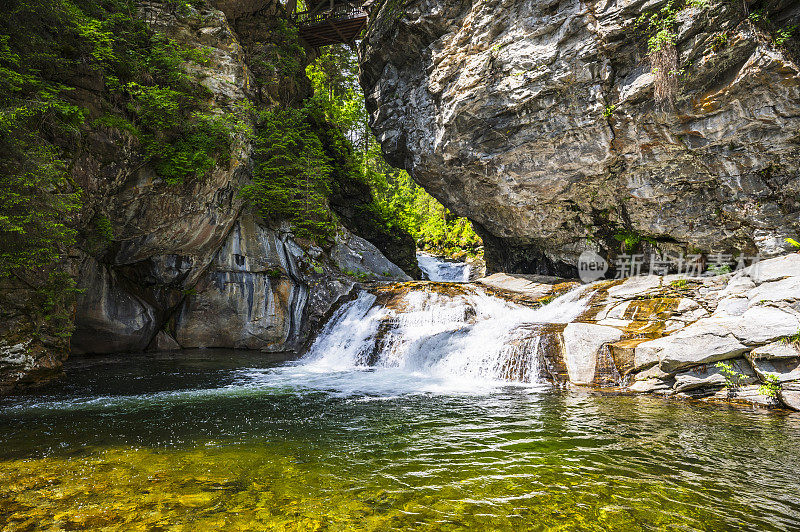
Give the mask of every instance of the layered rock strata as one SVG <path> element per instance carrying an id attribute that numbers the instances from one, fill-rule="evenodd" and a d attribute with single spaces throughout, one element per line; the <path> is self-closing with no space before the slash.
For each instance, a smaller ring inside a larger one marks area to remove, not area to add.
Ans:
<path id="1" fill-rule="evenodd" d="M 411 0 L 406 2 L 387 1 L 375 12 L 361 48 L 362 82 L 371 116 L 371 125 L 389 161 L 410 171 L 414 178 L 453 212 L 471 219 L 484 238 L 488 271 L 569 275 L 581 252 L 594 249 L 610 260 L 622 251 L 620 243 L 695 253 L 716 252 L 775 255 L 789 248 L 784 239 L 800 234 L 800 180 L 796 179 L 800 161 L 800 70 L 796 61 L 797 39 L 780 37 L 800 21 L 800 4 L 787 0 L 737 3 L 718 0 L 685 3 L 658 0 L 590 1 Z M 678 59 L 675 106 L 657 104 L 654 99 L 655 73 L 648 59 L 648 36 L 639 21 L 641 15 L 657 13 L 663 9 L 676 11 L 672 28 Z"/>

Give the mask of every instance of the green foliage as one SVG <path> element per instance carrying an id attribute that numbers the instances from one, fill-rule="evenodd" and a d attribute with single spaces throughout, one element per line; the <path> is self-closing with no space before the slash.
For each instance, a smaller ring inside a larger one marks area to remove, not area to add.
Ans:
<path id="1" fill-rule="evenodd" d="M 272 280 L 276 280 L 282 278 L 283 276 L 283 271 L 279 268 L 271 268 L 266 271 L 267 276 Z"/>
<path id="2" fill-rule="evenodd" d="M 113 228 L 110 220 L 106 215 L 96 217 L 95 222 L 96 233 L 101 239 L 107 243 L 113 242 Z"/>
<path id="3" fill-rule="evenodd" d="M 557 298 L 559 294 L 551 294 L 553 295 L 546 296 L 536 301 L 538 307 L 542 307 L 547 305 Z"/>
<path id="4" fill-rule="evenodd" d="M 231 138 L 236 129 L 232 126 L 236 119 L 232 112 L 219 116 L 209 112 L 206 102 L 209 92 L 186 72 L 183 66 L 186 62 L 206 63 L 208 54 L 206 50 L 185 48 L 165 36 L 151 33 L 136 20 L 129 20 L 127 38 L 138 42 L 142 49 L 128 54 L 124 63 L 109 65 L 113 72 L 122 74 L 137 73 L 133 79 L 150 79 L 151 83 L 141 83 L 112 75 L 109 79 L 109 89 L 126 101 L 125 111 L 131 120 L 123 116 L 114 121 L 106 120 L 106 125 L 115 125 L 137 136 L 158 173 L 170 184 L 178 184 L 187 179 L 205 176 L 219 161 L 229 160 Z"/>
<path id="5" fill-rule="evenodd" d="M 677 28 L 677 16 L 679 12 L 687 6 L 686 0 L 669 0 L 658 9 L 646 12 L 640 15 L 635 24 L 635 28 L 647 36 L 648 50 L 649 55 L 660 50 L 667 46 L 674 46 L 676 36 L 675 31 Z"/>
<path id="6" fill-rule="evenodd" d="M 790 238 L 786 238 L 785 241 L 794 247 L 798 249 L 800 249 L 800 242 L 797 241 L 797 240 Z"/>
<path id="7" fill-rule="evenodd" d="M 15 271 L 26 271 L 48 267 L 57 261 L 63 249 L 73 241 L 76 232 L 67 224 L 69 214 L 80 206 L 80 194 L 70 183 L 67 174 L 68 162 L 53 141 L 56 136 L 73 137 L 86 113 L 65 98 L 71 89 L 62 83 L 58 74 L 70 63 L 52 51 L 52 38 L 34 31 L 42 25 L 26 28 L 21 25 L 36 8 L 41 10 L 40 17 L 49 17 L 62 24 L 67 16 L 52 5 L 36 5 L 26 2 L 13 2 L 6 8 L 0 29 L 0 277 L 7 277 Z"/>
<path id="8" fill-rule="evenodd" d="M 777 401 L 781 386 L 778 375 L 770 373 L 767 373 L 764 378 L 764 382 L 759 386 L 758 390 L 759 394 L 763 395 L 770 398 L 774 401 Z"/>
<path id="9" fill-rule="evenodd" d="M 800 331 L 799 331 L 793 335 L 782 338 L 781 341 L 784 343 L 799 345 L 800 345 Z"/>
<path id="10" fill-rule="evenodd" d="M 370 280 L 373 276 L 369 273 L 366 272 L 347 269 L 343 269 L 342 272 L 346 275 L 354 278 L 362 282 Z"/>
<path id="11" fill-rule="evenodd" d="M 358 68 L 357 59 L 351 50 L 343 46 L 331 46 L 306 70 L 314 88 L 314 100 L 328 121 L 336 125 L 347 135 L 334 143 L 352 145 L 352 164 L 347 170 L 349 177 L 368 184 L 375 201 L 368 208 L 382 220 L 388 231 L 406 231 L 413 236 L 419 248 L 450 255 L 466 252 L 472 255 L 478 254 L 483 244 L 467 219 L 455 217 L 437 201 L 414 182 L 406 172 L 391 167 L 383 158 L 380 146 L 368 128 L 368 114 L 364 104 L 364 97 L 358 82 Z M 350 151 L 349 147 L 340 146 L 339 150 Z"/>
<path id="12" fill-rule="evenodd" d="M 678 23 L 678 14 L 687 7 L 704 8 L 709 4 L 704 0 L 669 0 L 658 9 L 643 13 L 637 20 L 634 26 L 635 30 L 645 37 L 647 41 L 647 53 L 655 80 L 654 93 L 654 98 L 657 103 L 667 102 L 670 106 L 674 103 L 675 96 L 678 90 L 678 79 L 686 74 L 686 68 L 680 69 L 678 63 L 678 56 L 676 46 Z"/>
<path id="13" fill-rule="evenodd" d="M 653 238 L 647 237 L 636 232 L 632 229 L 623 229 L 614 235 L 615 240 L 621 243 L 621 250 L 626 253 L 634 252 L 639 246 L 641 242 L 647 242 L 655 246 L 656 242 Z"/>
<path id="14" fill-rule="evenodd" d="M 348 134 L 355 148 L 361 151 L 368 149 L 368 142 L 367 113 L 362 92 L 358 80 L 358 64 L 356 55 L 346 46 L 330 46 L 305 70 L 315 92 L 313 98 L 317 106 L 324 112 L 326 119 Z"/>
<path id="15" fill-rule="evenodd" d="M 728 32 L 721 32 L 717 34 L 712 39 L 710 47 L 713 52 L 718 52 L 726 47 L 728 42 Z"/>
<path id="16" fill-rule="evenodd" d="M 773 37 L 775 44 L 780 47 L 785 45 L 788 40 L 793 36 L 799 25 L 794 25 L 776 30 L 776 31 Z"/>
<path id="17" fill-rule="evenodd" d="M 725 379 L 727 387 L 733 389 L 738 388 L 746 378 L 746 376 L 738 372 L 731 363 L 721 362 L 717 362 L 714 366 L 718 368 Z"/>
<path id="18" fill-rule="evenodd" d="M 794 24 L 781 27 L 774 21 L 769 18 L 766 9 L 763 8 L 752 11 L 748 16 L 749 20 L 766 31 L 770 36 L 775 46 L 782 48 L 793 50 L 797 52 L 798 48 L 797 37 L 797 31 L 800 25 Z"/>
<path id="19" fill-rule="evenodd" d="M 714 265 L 710 266 L 707 270 L 711 275 L 722 275 L 726 274 L 731 273 L 732 270 L 729 264 L 720 264 L 718 265 Z"/>
<path id="20" fill-rule="evenodd" d="M 337 225 L 328 205 L 328 199 L 331 189 L 331 166 L 319 136 L 312 130 L 309 120 L 314 108 L 306 107 L 300 110 L 289 108 L 277 108 L 261 112 L 259 117 L 255 138 L 255 170 L 251 182 L 243 187 L 240 195 L 265 218 L 274 221 L 289 220 L 298 236 L 321 242 L 334 237 Z"/>
<path id="21" fill-rule="evenodd" d="M 249 54 L 248 65 L 253 73 L 263 100 L 267 101 L 271 99 L 284 104 L 299 104 L 294 100 L 298 92 L 299 77 L 303 72 L 303 67 L 307 62 L 307 52 L 300 42 L 297 26 L 283 19 L 276 19 L 276 25 L 270 28 L 271 41 L 257 44 Z"/>
<path id="22" fill-rule="evenodd" d="M 613 105 L 606 105 L 602 114 L 602 115 L 605 119 L 609 119 L 612 117 L 617 106 L 612 104 Z"/>
<path id="23" fill-rule="evenodd" d="M 60 159 L 55 148 L 38 141 L 33 135 L 23 129 L 18 137 L 0 135 L 0 232 L 0 278 L 9 276 L 16 270 L 32 270 L 50 266 L 57 262 L 65 247 L 71 244 L 76 232 L 68 224 L 67 215 L 79 207 L 80 194 L 70 191 L 64 160 Z"/>
<path id="24" fill-rule="evenodd" d="M 657 52 L 667 47 L 675 45 L 676 34 L 668 28 L 663 28 L 648 39 L 648 49 L 649 53 Z"/>
<path id="25" fill-rule="evenodd" d="M 686 287 L 688 283 L 686 279 L 678 279 L 671 281 L 670 285 L 672 288 L 681 289 Z"/>
<path id="26" fill-rule="evenodd" d="M 755 23 L 762 23 L 769 20 L 764 10 L 755 10 L 748 15 L 748 19 Z"/>
<path id="27" fill-rule="evenodd" d="M 44 283 L 37 287 L 35 311 L 39 313 L 45 323 L 49 326 L 46 334 L 42 330 L 36 330 L 35 335 L 41 339 L 45 339 L 45 335 L 50 335 L 64 339 L 68 338 L 72 332 L 71 304 L 78 291 L 75 280 L 67 273 L 62 271 L 50 271 Z"/>

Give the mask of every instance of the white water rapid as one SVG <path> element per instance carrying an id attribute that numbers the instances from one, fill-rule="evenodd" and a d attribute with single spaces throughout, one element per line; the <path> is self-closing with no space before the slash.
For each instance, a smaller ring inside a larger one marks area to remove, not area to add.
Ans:
<path id="1" fill-rule="evenodd" d="M 441 282 L 452 282 L 465 283 L 469 281 L 470 269 L 470 265 L 462 262 L 456 262 L 446 261 L 432 255 L 420 252 L 417 255 L 417 261 L 419 266 L 423 273 L 426 280 Z"/>
<path id="2" fill-rule="evenodd" d="M 300 367 L 323 374 L 369 369 L 373 371 L 391 370 L 395 378 L 411 380 L 432 379 L 442 387 L 468 389 L 512 383 L 542 384 L 540 364 L 543 332 L 547 324 L 563 324 L 577 318 L 586 307 L 590 295 L 584 287 L 578 288 L 537 309 L 521 306 L 487 294 L 478 288 L 467 285 L 456 290 L 440 293 L 423 287 L 400 295 L 388 306 L 379 305 L 377 296 L 365 291 L 355 300 L 344 305 L 327 324 L 307 355 L 300 362 Z"/>

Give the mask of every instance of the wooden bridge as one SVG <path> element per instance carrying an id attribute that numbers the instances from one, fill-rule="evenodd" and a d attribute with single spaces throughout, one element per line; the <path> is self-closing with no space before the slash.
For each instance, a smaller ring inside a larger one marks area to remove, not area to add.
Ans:
<path id="1" fill-rule="evenodd" d="M 367 22 L 367 12 L 369 1 L 357 0 L 310 0 L 306 3 L 311 7 L 307 11 L 296 13 L 295 20 L 298 27 L 300 36 L 312 47 L 320 47 L 332 44 L 340 43 L 352 45 L 360 35 Z"/>

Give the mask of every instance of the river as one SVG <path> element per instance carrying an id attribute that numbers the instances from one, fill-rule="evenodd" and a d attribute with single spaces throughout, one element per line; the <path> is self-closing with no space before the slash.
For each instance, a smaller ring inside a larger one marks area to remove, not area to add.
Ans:
<path id="1" fill-rule="evenodd" d="M 432 281 L 443 282 L 453 282 L 464 283 L 469 280 L 470 272 L 470 267 L 468 263 L 446 260 L 441 258 L 424 252 L 417 252 L 417 261 L 419 266 L 423 273 L 424 279 Z"/>
<path id="2" fill-rule="evenodd" d="M 585 295 L 578 289 L 537 310 L 517 307 L 466 288 L 459 298 L 442 299 L 432 292 L 410 292 L 399 315 L 387 314 L 368 293 L 341 308 L 307 355 L 291 362 L 274 355 L 216 350 L 71 359 L 65 379 L 44 389 L 0 400 L 0 522 L 2 530 L 481 530 L 795 530 L 800 528 L 800 415 L 757 412 L 746 409 L 554 387 L 536 376 L 535 344 L 513 352 L 502 348 L 525 322 L 559 323 L 580 311 Z M 506 360 L 523 367 L 509 380 Z"/>

